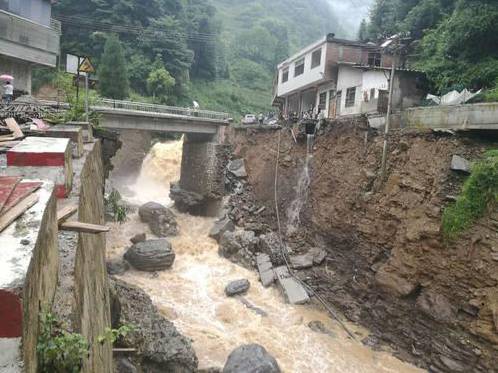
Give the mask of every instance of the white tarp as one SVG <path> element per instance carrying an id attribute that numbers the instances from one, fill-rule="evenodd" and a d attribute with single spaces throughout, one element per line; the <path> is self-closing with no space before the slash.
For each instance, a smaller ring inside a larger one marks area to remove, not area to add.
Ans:
<path id="1" fill-rule="evenodd" d="M 429 94 L 426 98 L 435 102 L 436 104 L 445 106 L 452 105 L 456 105 L 465 103 L 477 95 L 482 91 L 480 89 L 477 93 L 472 93 L 465 88 L 461 93 L 455 90 L 450 92 L 443 96 L 437 96 Z"/>

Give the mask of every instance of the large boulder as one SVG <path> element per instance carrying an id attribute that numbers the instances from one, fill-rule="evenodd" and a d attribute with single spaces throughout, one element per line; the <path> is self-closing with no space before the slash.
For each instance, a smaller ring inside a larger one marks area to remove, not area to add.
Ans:
<path id="1" fill-rule="evenodd" d="M 266 350 L 264 347 L 256 344 L 251 344 L 247 345 L 243 345 L 234 350 L 229 356 L 223 370 L 223 373 L 280 373 L 281 371 L 277 362 Z"/>
<path id="2" fill-rule="evenodd" d="M 239 178 L 246 178 L 248 175 L 246 170 L 245 165 L 244 159 L 236 159 L 231 161 L 230 161 L 228 165 L 228 171 L 236 177 Z"/>
<path id="3" fill-rule="evenodd" d="M 184 373 L 190 373 L 197 372 L 198 361 L 190 339 L 179 333 L 174 324 L 164 318 L 153 304 L 150 298 L 143 290 L 118 279 L 111 282 L 114 290 L 113 297 L 117 299 L 113 303 L 119 303 L 117 319 L 117 323 L 112 326 L 117 327 L 124 325 L 134 325 L 134 330 L 119 340 L 120 346 L 134 348 L 138 351 L 134 355 L 134 362 L 141 367 L 141 371 L 149 373 L 161 373 L 165 372 Z"/>
<path id="4" fill-rule="evenodd" d="M 219 242 L 223 234 L 228 231 L 232 232 L 235 230 L 235 226 L 233 222 L 227 217 L 226 217 L 216 221 L 209 234 L 209 236 Z"/>
<path id="5" fill-rule="evenodd" d="M 240 279 L 242 280 L 238 280 L 230 282 L 225 288 L 225 294 L 229 297 L 246 293 L 249 290 L 250 286 L 250 282 L 246 279 Z"/>
<path id="6" fill-rule="evenodd" d="M 121 275 L 131 268 L 130 267 L 129 263 L 125 260 L 121 259 L 113 259 L 115 260 L 110 260 L 106 262 L 106 266 L 108 274 L 111 275 Z"/>
<path id="7" fill-rule="evenodd" d="M 148 224 L 153 234 L 159 237 L 165 237 L 175 235 L 178 233 L 178 228 L 175 216 L 171 210 L 160 204 L 155 202 L 150 202 L 143 205 L 139 208 L 139 214 L 141 221 Z"/>
<path id="8" fill-rule="evenodd" d="M 248 253 L 253 254 L 257 251 L 259 240 L 256 236 L 254 232 L 241 230 L 232 232 L 227 230 L 222 236 L 220 242 L 219 253 L 224 257 L 228 258 L 238 253 Z"/>
<path id="9" fill-rule="evenodd" d="M 203 196 L 197 193 L 188 191 L 180 188 L 178 184 L 172 183 L 170 189 L 170 197 L 175 203 L 176 208 L 181 212 L 190 214 L 195 215 L 202 215 L 205 211 L 207 201 Z"/>
<path id="10" fill-rule="evenodd" d="M 142 271 L 151 272 L 159 271 L 167 269 L 172 266 L 175 259 L 175 254 L 170 243 L 164 239 L 157 240 L 151 240 L 138 243 L 129 248 L 123 257 L 135 268 Z"/>

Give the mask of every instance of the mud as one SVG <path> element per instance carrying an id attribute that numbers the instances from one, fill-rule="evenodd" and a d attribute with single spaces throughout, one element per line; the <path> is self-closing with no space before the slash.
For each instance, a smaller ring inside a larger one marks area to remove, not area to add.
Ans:
<path id="1" fill-rule="evenodd" d="M 302 228 L 286 238 L 293 252 L 298 253 L 317 246 L 327 250 L 326 264 L 307 272 L 310 282 L 321 295 L 338 308 L 351 320 L 362 324 L 374 332 L 365 342 L 374 346 L 390 346 L 397 356 L 432 371 L 498 372 L 498 262 L 492 258 L 498 249 L 498 211 L 492 211 L 456 242 L 448 243 L 441 238 L 440 225 L 443 209 L 460 190 L 464 177 L 450 171 L 451 158 L 455 153 L 471 160 L 478 159 L 486 149 L 498 147 L 497 138 L 490 134 L 485 137 L 456 136 L 415 131 L 395 131 L 390 137 L 388 175 L 385 184 L 380 184 L 377 177 L 382 151 L 382 137 L 371 131 L 361 122 L 334 123 L 316 138 L 311 169 L 311 191 L 301 216 Z M 276 229 L 274 212 L 274 188 L 278 133 L 237 130 L 229 135 L 236 157 L 245 157 L 250 188 L 257 203 L 266 205 L 266 223 Z M 280 214 L 285 218 L 287 208 L 295 196 L 296 179 L 306 160 L 306 140 L 295 143 L 287 129 L 281 133 L 278 199 Z"/>

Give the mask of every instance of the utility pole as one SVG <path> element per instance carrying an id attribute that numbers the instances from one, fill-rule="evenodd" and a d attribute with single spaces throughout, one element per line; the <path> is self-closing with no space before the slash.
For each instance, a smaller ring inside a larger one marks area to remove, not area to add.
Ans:
<path id="1" fill-rule="evenodd" d="M 397 59 L 397 53 L 399 48 L 400 36 L 399 34 L 392 37 L 386 42 L 383 45 L 383 47 L 390 47 L 392 43 L 393 58 L 389 83 L 388 105 L 386 117 L 383 148 L 381 166 L 381 185 L 384 181 L 386 176 L 387 166 L 388 138 L 390 130 L 392 116 L 393 100 L 393 95 L 395 79 Z"/>
<path id="2" fill-rule="evenodd" d="M 88 124 L 89 120 L 89 79 L 89 72 L 85 73 L 85 115 L 86 121 Z"/>
<path id="3" fill-rule="evenodd" d="M 383 183 L 386 175 L 387 161 L 388 141 L 388 137 L 390 129 L 391 116 L 392 112 L 392 102 L 393 98 L 394 82 L 396 67 L 396 57 L 394 54 L 390 77 L 389 84 L 388 105 L 386 117 L 383 148 L 381 168 L 381 179 Z"/>

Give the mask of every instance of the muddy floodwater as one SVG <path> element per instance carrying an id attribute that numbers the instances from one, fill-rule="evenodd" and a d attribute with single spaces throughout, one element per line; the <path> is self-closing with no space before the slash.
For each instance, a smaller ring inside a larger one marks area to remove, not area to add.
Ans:
<path id="1" fill-rule="evenodd" d="M 419 372 L 422 371 L 397 359 L 387 352 L 376 352 L 363 345 L 359 341 L 368 335 L 367 331 L 348 323 L 348 327 L 357 335 L 358 343 L 348 337 L 345 331 L 317 305 L 295 306 L 286 304 L 277 287 L 266 289 L 260 285 L 256 272 L 249 271 L 218 256 L 218 243 L 207 236 L 214 221 L 212 218 L 194 217 L 176 212 L 180 234 L 170 239 L 176 254 L 176 259 L 172 268 L 156 275 L 132 270 L 119 277 L 145 290 L 163 315 L 175 324 L 181 333 L 191 338 L 198 357 L 200 368 L 222 367 L 229 353 L 237 346 L 248 343 L 258 343 L 264 346 L 277 360 L 283 372 Z M 137 183 L 125 197 L 132 203 L 137 204 L 155 201 L 169 205 L 169 182 L 179 180 L 182 141 L 177 141 L 155 145 L 145 160 L 142 171 Z M 121 256 L 129 245 L 129 238 L 138 233 L 147 232 L 152 237 L 146 225 L 141 223 L 136 214 L 132 214 L 126 224 L 112 224 L 112 230 L 108 237 L 108 258 Z M 249 292 L 242 298 L 226 298 L 224 288 L 229 281 L 246 278 L 252 283 Z M 314 331 L 308 326 L 321 322 L 321 331 Z"/>

